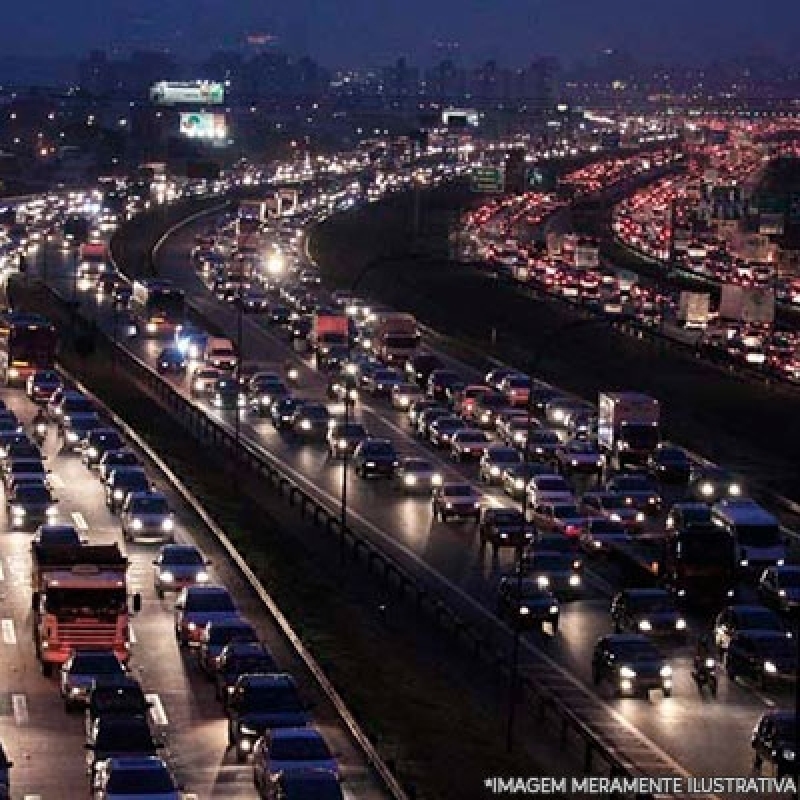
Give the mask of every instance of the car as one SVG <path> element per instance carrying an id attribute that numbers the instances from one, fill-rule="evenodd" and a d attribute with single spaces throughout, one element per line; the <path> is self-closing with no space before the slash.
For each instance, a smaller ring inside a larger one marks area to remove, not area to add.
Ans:
<path id="1" fill-rule="evenodd" d="M 216 382 L 210 394 L 210 400 L 213 407 L 220 410 L 234 411 L 244 409 L 247 405 L 247 393 L 237 378 L 228 376 L 226 377 L 220 377 Z"/>
<path id="2" fill-rule="evenodd" d="M 449 413 L 444 415 L 440 415 L 430 421 L 427 430 L 427 437 L 432 445 L 438 448 L 449 448 L 451 444 L 452 438 L 455 433 L 465 428 L 465 422 L 461 417 Z M 425 413 L 424 417 L 427 418 L 429 415 Z"/>
<path id="3" fill-rule="evenodd" d="M 241 675 L 272 674 L 278 671 L 274 658 L 266 645 L 257 641 L 246 642 L 242 641 L 231 641 L 223 647 L 216 659 L 213 675 L 215 686 L 216 697 L 226 705 Z"/>
<path id="4" fill-rule="evenodd" d="M 473 385 L 466 385 L 458 394 L 454 401 L 453 405 L 454 411 L 467 420 L 475 420 L 475 407 L 478 399 L 494 391 L 490 387 L 483 385 Z"/>
<path id="5" fill-rule="evenodd" d="M 659 515 L 663 502 L 661 496 L 651 483 L 649 478 L 643 474 L 624 473 L 613 477 L 606 482 L 605 491 L 623 496 L 626 504 L 650 516 Z"/>
<path id="6" fill-rule="evenodd" d="M 739 630 L 731 636 L 724 657 L 724 665 L 729 679 L 733 681 L 740 677 L 744 677 L 760 686 L 763 690 L 768 690 L 778 683 L 791 684 L 797 680 L 797 645 L 784 632 L 765 630 Z"/>
<path id="7" fill-rule="evenodd" d="M 163 375 L 168 374 L 175 374 L 182 375 L 187 371 L 188 361 L 186 354 L 177 346 L 170 346 L 162 349 L 156 361 L 156 368 L 158 373 Z"/>
<path id="8" fill-rule="evenodd" d="M 123 677 L 125 673 L 125 668 L 112 650 L 81 649 L 73 652 L 62 666 L 60 672 L 60 692 L 67 712 L 86 705 L 91 688 L 99 677 Z"/>
<path id="9" fill-rule="evenodd" d="M 36 370 L 26 381 L 26 393 L 29 399 L 38 404 L 46 404 L 56 391 L 63 388 L 63 380 L 57 371 L 49 369 Z"/>
<path id="10" fill-rule="evenodd" d="M 104 453 L 124 449 L 125 441 L 122 436 L 115 428 L 102 427 L 91 430 L 83 443 L 81 456 L 83 461 L 89 469 L 97 467 Z"/>
<path id="11" fill-rule="evenodd" d="M 26 530 L 35 529 L 38 525 L 49 522 L 54 522 L 58 516 L 58 501 L 47 486 L 43 484 L 19 484 L 11 491 L 6 493 L 7 514 L 10 521 L 10 527 L 15 530 Z"/>
<path id="12" fill-rule="evenodd" d="M 503 471 L 506 467 L 521 464 L 521 454 L 514 448 L 497 444 L 490 444 L 484 450 L 479 463 L 479 475 L 482 482 L 488 484 L 500 484 Z"/>
<path id="13" fill-rule="evenodd" d="M 180 800 L 182 793 L 176 783 L 165 761 L 155 756 L 147 755 L 140 757 L 114 757 L 98 763 L 93 776 L 92 789 L 94 800 L 130 800 L 134 798 L 145 798 L 149 800 Z"/>
<path id="14" fill-rule="evenodd" d="M 520 500 L 524 498 L 527 485 L 534 477 L 547 474 L 551 475 L 555 474 L 550 466 L 537 462 L 522 463 L 505 467 L 501 474 L 501 482 L 504 492 L 515 500 Z"/>
<path id="15" fill-rule="evenodd" d="M 695 465 L 691 468 L 688 487 L 690 497 L 695 500 L 711 504 L 727 498 L 739 498 L 744 496 L 743 484 L 728 471 L 719 467 Z"/>
<path id="16" fill-rule="evenodd" d="M 210 580 L 208 568 L 211 564 L 210 560 L 205 557 L 196 546 L 185 544 L 166 544 L 160 550 L 157 558 L 153 560 L 154 572 L 154 588 L 158 598 L 163 598 L 166 592 L 179 591 L 188 586 L 207 584 Z"/>
<path id="17" fill-rule="evenodd" d="M 445 417 L 449 418 L 454 416 L 450 410 L 437 405 L 422 411 L 417 418 L 416 426 L 416 434 L 423 438 L 430 438 L 431 428 L 434 421 Z M 459 424 L 463 427 L 463 421 Z"/>
<path id="18" fill-rule="evenodd" d="M 17 434 L 21 436 L 25 436 L 24 427 L 14 413 L 8 410 L 2 410 L 0 413 L 0 433 L 5 434 Z"/>
<path id="19" fill-rule="evenodd" d="M 118 513 L 123 506 L 129 493 L 134 492 L 149 492 L 152 487 L 143 468 L 139 466 L 117 466 L 111 472 L 105 485 L 106 504 L 111 513 Z"/>
<path id="20" fill-rule="evenodd" d="M 87 736 L 92 729 L 95 720 L 102 716 L 146 716 L 151 706 L 147 700 L 139 682 L 126 672 L 121 674 L 98 675 L 90 687 L 86 701 L 85 720 L 85 727 Z"/>
<path id="21" fill-rule="evenodd" d="M 421 387 L 426 387 L 430 376 L 432 372 L 443 367 L 443 362 L 437 355 L 430 353 L 423 352 L 414 354 L 406 363 L 405 370 L 408 377 Z"/>
<path id="22" fill-rule="evenodd" d="M 664 697 L 670 697 L 673 689 L 673 673 L 671 667 L 661 652 L 647 637 L 640 634 L 618 633 L 600 637 L 594 647 L 592 657 L 592 680 L 596 686 L 605 681 L 609 682 L 617 695 L 634 695 L 648 692 L 653 689 L 661 691 Z"/>
<path id="23" fill-rule="evenodd" d="M 678 609 L 670 592 L 660 588 L 638 588 L 634 589 L 625 589 L 617 593 L 612 600 L 610 612 L 613 626 L 616 633 L 633 632 L 653 636 L 673 636 L 685 639 L 687 631 L 686 619 Z"/>
<path id="24" fill-rule="evenodd" d="M 614 520 L 604 517 L 588 516 L 584 524 L 584 528 L 580 536 L 581 547 L 588 553 L 597 555 L 609 553 L 614 546 L 627 544 L 631 542 L 631 537 L 623 524 Z"/>
<path id="25" fill-rule="evenodd" d="M 98 474 L 102 483 L 106 485 L 114 470 L 121 467 L 143 467 L 139 457 L 132 451 L 123 447 L 123 449 L 108 452 L 102 455 L 98 463 Z"/>
<path id="26" fill-rule="evenodd" d="M 318 769 L 338 775 L 339 771 L 337 762 L 320 732 L 311 727 L 281 728 L 267 731 L 256 744 L 253 753 L 254 783 L 258 791 L 263 793 L 265 787 L 271 783 L 280 774 L 297 770 Z"/>
<path id="27" fill-rule="evenodd" d="M 511 575 L 502 578 L 498 587 L 497 606 L 497 614 L 512 625 L 524 629 L 540 628 L 543 632 L 546 624 L 551 628 L 551 635 L 555 636 L 558 631 L 560 608 L 557 598 L 549 591 L 539 586 L 535 581 L 525 577 Z"/>
<path id="28" fill-rule="evenodd" d="M 548 428 L 538 427 L 528 432 L 526 431 L 524 439 L 520 442 L 516 436 L 512 443 L 516 446 L 518 446 L 524 451 L 526 446 L 531 457 L 537 460 L 550 462 L 554 462 L 558 451 L 562 444 L 561 440 L 556 432 Z"/>
<path id="29" fill-rule="evenodd" d="M 562 475 L 570 476 L 577 473 L 584 474 L 601 474 L 605 466 L 605 457 L 600 452 L 596 445 L 588 441 L 572 440 L 556 450 L 555 454 L 556 466 Z"/>
<path id="30" fill-rule="evenodd" d="M 754 751 L 753 769 L 760 774 L 765 761 L 773 765 L 778 777 L 795 774 L 796 766 L 797 730 L 795 712 L 791 711 L 773 709 L 763 713 L 753 730 L 751 738 L 751 745 Z"/>
<path id="31" fill-rule="evenodd" d="M 634 533 L 638 533 L 644 528 L 647 517 L 644 511 L 638 509 L 628 502 L 623 495 L 611 492 L 588 492 L 581 496 L 581 506 L 584 513 L 591 517 L 602 517 L 621 526 L 627 531 Z"/>
<path id="32" fill-rule="evenodd" d="M 574 541 L 560 534 L 537 532 L 533 540 L 523 551 L 520 561 L 523 573 L 532 562 L 531 559 L 535 557 L 536 552 L 550 552 L 568 555 L 572 558 L 573 569 L 579 571 L 583 569 L 584 560 Z"/>
<path id="33" fill-rule="evenodd" d="M 331 418 L 327 407 L 319 403 L 308 402 L 300 405 L 293 413 L 288 425 L 288 429 L 296 437 L 309 441 L 322 441 L 326 439 Z"/>
<path id="34" fill-rule="evenodd" d="M 120 519 L 124 541 L 174 542 L 175 521 L 173 513 L 170 509 L 166 496 L 162 492 L 150 491 L 133 491 L 128 493 L 121 508 Z"/>
<path id="35" fill-rule="evenodd" d="M 92 413 L 97 411 L 92 401 L 79 391 L 65 388 L 54 392 L 47 404 L 47 410 L 49 415 L 52 420 L 59 424 L 65 414 L 74 413 Z"/>
<path id="36" fill-rule="evenodd" d="M 9 800 L 11 796 L 10 785 L 10 771 L 14 764 L 7 756 L 1 742 L 0 744 L 0 797 L 4 800 Z"/>
<path id="37" fill-rule="evenodd" d="M 358 401 L 359 397 L 359 391 L 357 378 L 353 375 L 347 372 L 343 372 L 338 375 L 333 376 L 329 379 L 326 391 L 327 396 L 331 399 L 343 402 L 346 400 L 352 404 Z"/>
<path id="38" fill-rule="evenodd" d="M 479 523 L 482 500 L 481 496 L 470 484 L 461 482 L 445 482 L 442 486 L 434 489 L 432 495 L 432 510 L 434 520 L 439 519 L 444 522 L 452 518 L 471 518 Z"/>
<path id="39" fill-rule="evenodd" d="M 562 476 L 552 474 L 541 474 L 532 476 L 526 489 L 528 508 L 533 508 L 545 502 L 575 504 L 575 499 L 572 489 Z"/>
<path id="40" fill-rule="evenodd" d="M 141 757 L 156 756 L 161 745 L 154 739 L 146 715 L 127 716 L 115 715 L 104 715 L 96 718 L 88 735 L 85 747 L 86 751 L 87 770 L 90 776 L 90 784 L 93 786 L 97 769 L 107 759 L 119 757 Z"/>
<path id="41" fill-rule="evenodd" d="M 581 575 L 581 568 L 575 566 L 574 554 L 555 551 L 546 551 L 539 544 L 525 553 L 525 560 L 522 568 L 526 578 L 534 581 L 539 588 L 546 589 L 554 594 L 558 599 L 576 597 L 582 593 L 583 587 L 583 581 Z"/>
<path id="42" fill-rule="evenodd" d="M 527 407 L 532 385 L 531 377 L 517 372 L 508 375 L 502 380 L 498 388 L 501 393 L 505 396 L 506 404 L 511 407 Z"/>
<path id="43" fill-rule="evenodd" d="M 262 313 L 267 311 L 270 306 L 268 295 L 262 290 L 255 288 L 249 288 L 241 294 L 239 303 L 245 313 Z"/>
<path id="44" fill-rule="evenodd" d="M 284 727 L 304 727 L 310 723 L 308 705 L 301 700 L 296 684 L 291 675 L 283 673 L 260 675 L 241 675 L 230 694 L 226 708 L 228 719 L 228 744 L 235 749 L 236 760 L 241 763 L 245 762 L 259 738 L 269 729 Z"/>
<path id="45" fill-rule="evenodd" d="M 237 616 L 228 616 L 212 620 L 207 623 L 202 632 L 198 652 L 198 661 L 202 669 L 213 679 L 219 663 L 219 659 L 225 647 L 233 642 L 248 643 L 259 643 L 259 638 L 255 628 L 250 621 L 243 617 Z"/>
<path id="46" fill-rule="evenodd" d="M 728 647 L 731 639 L 738 631 L 749 630 L 763 630 L 781 633 L 789 638 L 793 636 L 779 615 L 772 610 L 763 606 L 754 604 L 738 604 L 727 606 L 717 615 L 714 626 L 714 640 L 718 649 L 723 653 Z"/>
<path id="47" fill-rule="evenodd" d="M 403 382 L 392 386 L 391 393 L 391 404 L 393 408 L 402 411 L 408 410 L 414 402 L 424 397 L 424 393 L 420 387 L 414 383 Z"/>
<path id="48" fill-rule="evenodd" d="M 691 468 L 691 462 L 685 450 L 679 447 L 661 442 L 648 458 L 647 467 L 653 477 L 665 483 L 686 484 L 689 480 Z"/>
<path id="49" fill-rule="evenodd" d="M 667 531 L 679 533 L 686 531 L 693 527 L 703 527 L 713 524 L 711 509 L 707 504 L 696 502 L 683 502 L 672 505 L 665 520 L 665 527 Z"/>
<path id="50" fill-rule="evenodd" d="M 503 382 L 508 376 L 520 374 L 516 369 L 509 367 L 498 367 L 489 371 L 484 377 L 484 381 L 487 386 L 499 391 L 500 388 Z"/>
<path id="51" fill-rule="evenodd" d="M 355 422 L 335 422 L 330 425 L 327 435 L 328 452 L 329 458 L 339 458 L 350 457 L 361 443 L 369 438 L 369 433 L 363 424 Z"/>
<path id="52" fill-rule="evenodd" d="M 450 413 L 436 401 L 429 399 L 422 399 L 413 402 L 409 408 L 407 413 L 407 417 L 410 428 L 416 433 L 419 431 L 419 420 L 422 414 L 430 409 L 434 409 L 439 410 L 445 413 Z"/>
<path id="53" fill-rule="evenodd" d="M 445 404 L 448 404 L 448 390 L 452 392 L 460 390 L 466 386 L 465 382 L 458 373 L 450 369 L 436 369 L 430 373 L 427 383 L 427 395 L 433 399 Z"/>
<path id="54" fill-rule="evenodd" d="M 32 543 L 40 544 L 46 547 L 55 546 L 76 546 L 82 544 L 85 540 L 82 539 L 74 526 L 67 524 L 56 524 L 48 523 L 39 526 L 36 531 L 32 540 Z"/>
<path id="55" fill-rule="evenodd" d="M 429 493 L 435 488 L 442 485 L 443 481 L 442 473 L 436 469 L 433 463 L 427 459 L 415 457 L 405 457 L 400 459 L 398 464 L 394 471 L 394 482 L 396 487 L 408 494 L 419 492 Z"/>
<path id="56" fill-rule="evenodd" d="M 388 478 L 392 478 L 394 471 L 399 465 L 399 458 L 392 442 L 388 439 L 374 438 L 367 438 L 359 443 L 353 454 L 353 464 L 356 475 L 365 478 L 375 475 L 380 475 Z"/>
<path id="57" fill-rule="evenodd" d="M 761 576 L 757 589 L 759 598 L 764 605 L 771 607 L 781 612 L 796 612 L 800 606 L 800 566 L 794 565 L 768 566 Z"/>
<path id="58" fill-rule="evenodd" d="M 198 366 L 192 373 L 190 384 L 190 393 L 192 398 L 211 397 L 217 383 L 223 376 L 223 371 L 212 367 Z"/>
<path id="59" fill-rule="evenodd" d="M 230 593 L 225 587 L 209 584 L 189 586 L 181 590 L 174 607 L 175 611 L 174 624 L 176 638 L 180 646 L 196 646 L 200 644 L 205 627 L 209 622 L 232 618 L 240 616 L 236 605 Z"/>
<path id="60" fill-rule="evenodd" d="M 510 446 L 518 446 L 523 445 L 529 428 L 535 428 L 541 425 L 538 419 L 525 410 L 506 408 L 499 411 L 494 417 L 494 429 L 499 438 Z"/>
<path id="61" fill-rule="evenodd" d="M 491 441 L 488 435 L 483 431 L 465 428 L 462 428 L 454 433 L 450 439 L 451 458 L 457 462 L 479 459 L 486 450 Z"/>
<path id="62" fill-rule="evenodd" d="M 535 530 L 532 525 L 526 523 L 523 515 L 519 510 L 492 506 L 481 509 L 479 524 L 480 543 L 483 548 L 489 543 L 495 552 L 501 547 L 509 547 L 520 548 L 531 542 L 535 534 Z"/>
<path id="63" fill-rule="evenodd" d="M 534 507 L 529 511 L 532 520 L 540 530 L 558 533 L 566 537 L 578 540 L 585 527 L 586 519 L 575 503 L 545 502 Z"/>
<path id="64" fill-rule="evenodd" d="M 269 417 L 275 430 L 281 431 L 289 429 L 291 425 L 293 415 L 306 401 L 300 398 L 292 397 L 286 397 L 273 403 L 269 410 Z"/>
<path id="65" fill-rule="evenodd" d="M 196 362 L 202 360 L 210 335 L 202 331 L 191 331 L 187 332 L 182 330 L 178 336 L 176 344 L 189 360 Z M 193 374 L 194 375 L 202 368 L 197 368 Z"/>
<path id="66" fill-rule="evenodd" d="M 402 374 L 397 370 L 380 366 L 366 374 L 361 384 L 365 390 L 373 395 L 390 396 L 394 387 L 402 385 L 404 382 Z"/>
<path id="67" fill-rule="evenodd" d="M 2 469 L 2 477 L 6 492 L 23 483 L 31 483 L 49 485 L 49 473 L 40 458 L 24 458 L 14 457 L 4 462 Z"/>
<path id="68" fill-rule="evenodd" d="M 96 412 L 72 412 L 63 416 L 59 434 L 62 438 L 61 453 L 71 453 L 82 452 L 85 441 L 94 430 L 101 428 L 103 424 Z"/>
<path id="69" fill-rule="evenodd" d="M 495 391 L 485 393 L 476 398 L 470 415 L 475 424 L 482 429 L 487 430 L 496 428 L 497 420 L 500 415 L 509 411 L 509 407 L 506 399 L 504 395 Z"/>
<path id="70" fill-rule="evenodd" d="M 41 458 L 41 451 L 28 437 L 24 430 L 18 430 L 19 426 L 14 426 L 14 430 L 10 431 L 0 431 L 0 461 L 4 463 L 7 459 L 17 456 L 33 456 Z"/>

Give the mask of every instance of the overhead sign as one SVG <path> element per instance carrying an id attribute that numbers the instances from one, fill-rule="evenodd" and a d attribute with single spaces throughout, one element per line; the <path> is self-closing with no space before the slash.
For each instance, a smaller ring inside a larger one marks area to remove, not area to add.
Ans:
<path id="1" fill-rule="evenodd" d="M 150 97 L 152 102 L 159 105 L 219 105 L 224 103 L 225 90 L 223 84 L 215 82 L 200 81 L 194 82 L 173 82 L 163 81 L 153 85 L 150 90 Z"/>
<path id="2" fill-rule="evenodd" d="M 226 120 L 223 114 L 203 112 L 180 113 L 180 133 L 188 138 L 224 141 L 227 136 L 227 129 Z"/>
<path id="3" fill-rule="evenodd" d="M 472 127 L 478 127 L 480 122 L 479 111 L 472 109 L 461 109 L 454 108 L 442 111 L 442 122 L 445 126 L 461 128 Z"/>
<path id="4" fill-rule="evenodd" d="M 494 193 L 500 193 L 504 192 L 505 184 L 505 170 L 501 167 L 489 167 L 483 166 L 473 168 L 471 176 L 471 188 L 473 192 Z"/>

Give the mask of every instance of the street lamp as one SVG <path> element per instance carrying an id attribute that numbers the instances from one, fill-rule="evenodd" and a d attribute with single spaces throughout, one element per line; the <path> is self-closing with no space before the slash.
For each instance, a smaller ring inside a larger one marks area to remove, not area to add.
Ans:
<path id="1" fill-rule="evenodd" d="M 238 454 L 239 450 L 241 435 L 241 409 L 239 401 L 242 388 L 243 342 L 244 335 L 243 326 L 243 299 L 244 295 L 243 282 L 243 277 L 240 271 L 236 296 L 237 312 L 237 356 L 235 374 L 237 388 L 235 421 L 234 425 L 236 453 Z"/>

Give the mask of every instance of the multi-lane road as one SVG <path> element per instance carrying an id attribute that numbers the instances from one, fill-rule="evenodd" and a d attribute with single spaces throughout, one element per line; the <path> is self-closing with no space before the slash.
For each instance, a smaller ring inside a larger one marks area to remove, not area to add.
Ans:
<path id="1" fill-rule="evenodd" d="M 672 698 L 619 699 L 591 685 L 590 652 L 596 638 L 610 630 L 609 604 L 614 572 L 601 566 L 590 570 L 585 598 L 563 605 L 560 631 L 555 640 L 526 635 L 522 666 L 565 697 L 627 761 L 647 775 L 747 775 L 751 764 L 749 738 L 754 722 L 765 709 L 791 703 L 791 694 L 767 694 L 750 686 L 723 681 L 717 700 L 700 698 L 689 676 L 690 652 L 685 646 L 668 649 L 677 678 Z M 432 521 L 429 500 L 394 495 L 384 482 L 365 482 L 353 477 L 349 482 L 349 523 L 386 550 L 421 579 L 434 584 L 460 610 L 482 625 L 499 626 L 493 615 L 497 577 L 511 566 L 509 555 L 496 562 L 478 546 L 477 531 L 472 525 L 451 525 Z M 341 465 L 328 460 L 322 447 L 294 445 L 274 430 L 269 422 L 244 416 L 240 432 L 247 440 L 269 452 L 307 491 L 334 509 L 340 501 Z M 236 329 L 236 312 L 214 299 L 197 276 L 187 256 L 197 229 L 190 227 L 167 239 L 157 255 L 159 273 L 184 287 L 191 302 L 214 323 L 233 334 Z M 373 435 L 391 437 L 403 454 L 419 453 L 438 461 L 447 476 L 476 477 L 473 467 L 450 464 L 410 435 L 403 416 L 383 403 L 363 402 L 356 413 Z M 295 357 L 283 336 L 255 317 L 244 317 L 244 359 L 278 366 Z M 322 398 L 325 384 L 324 378 L 303 360 L 298 395 Z M 141 358 L 153 364 L 161 345 L 151 341 L 131 340 L 125 345 Z M 82 302 L 86 313 L 95 313 L 103 326 L 111 326 L 110 309 L 87 294 Z M 69 291 L 67 268 L 51 273 L 65 291 Z M 176 389 L 189 397 L 187 378 L 168 378 Z M 486 491 L 487 502 L 503 504 L 509 502 L 497 490 Z M 233 426 L 232 415 L 206 407 L 207 413 Z M 690 617 L 690 627 L 695 633 L 709 621 Z M 459 368 L 470 380 L 480 377 L 461 364 Z"/>
<path id="2" fill-rule="evenodd" d="M 227 744 L 227 723 L 211 684 L 200 670 L 193 655 L 179 649 L 174 636 L 173 593 L 160 600 L 154 591 L 152 562 L 158 548 L 151 545 L 123 544 L 118 517 L 106 508 L 101 482 L 75 455 L 61 454 L 54 426 L 50 427 L 44 449 L 52 485 L 59 500 L 59 521 L 73 524 L 91 543 L 120 543 L 130 559 L 130 591 L 142 593 L 143 610 L 132 618 L 131 631 L 132 647 L 131 672 L 141 683 L 151 703 L 151 723 L 166 745 L 163 753 L 190 797 L 255 799 L 251 766 L 238 764 Z M 6 532 L 0 541 L 0 685 L 0 739 L 14 764 L 12 779 L 14 797 L 27 800 L 72 800 L 87 794 L 84 715 L 64 712 L 56 678 L 43 677 L 33 649 L 31 601 L 31 532 L 12 532 L 4 503 L 0 513 L 0 523 Z M 212 561 L 211 580 L 229 587 L 242 614 L 252 621 L 282 667 L 294 675 L 308 699 L 314 701 L 314 720 L 341 761 L 345 797 L 375 800 L 386 797 L 334 711 L 279 632 L 259 598 L 228 557 L 224 549 L 151 463 L 147 469 L 176 512 L 176 540 L 198 545 Z M 2 390 L 0 397 L 27 427 L 35 409 L 21 390 Z"/>

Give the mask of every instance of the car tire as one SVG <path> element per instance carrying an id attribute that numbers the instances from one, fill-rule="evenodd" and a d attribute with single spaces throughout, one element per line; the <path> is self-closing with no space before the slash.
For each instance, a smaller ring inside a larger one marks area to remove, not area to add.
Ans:
<path id="1" fill-rule="evenodd" d="M 662 689 L 663 697 L 666 698 L 670 698 L 672 695 L 672 689 L 670 688 L 664 688 Z"/>
<path id="2" fill-rule="evenodd" d="M 236 760 L 238 764 L 243 764 L 247 762 L 247 752 L 243 751 L 237 744 L 236 751 Z"/>
<path id="3" fill-rule="evenodd" d="M 158 587 L 154 589 L 158 598 L 158 599 L 163 600 L 165 596 L 165 593 L 163 589 Z"/>
<path id="4" fill-rule="evenodd" d="M 51 677 L 53 673 L 53 663 L 45 661 L 41 661 L 41 671 L 43 676 L 47 678 Z"/>

